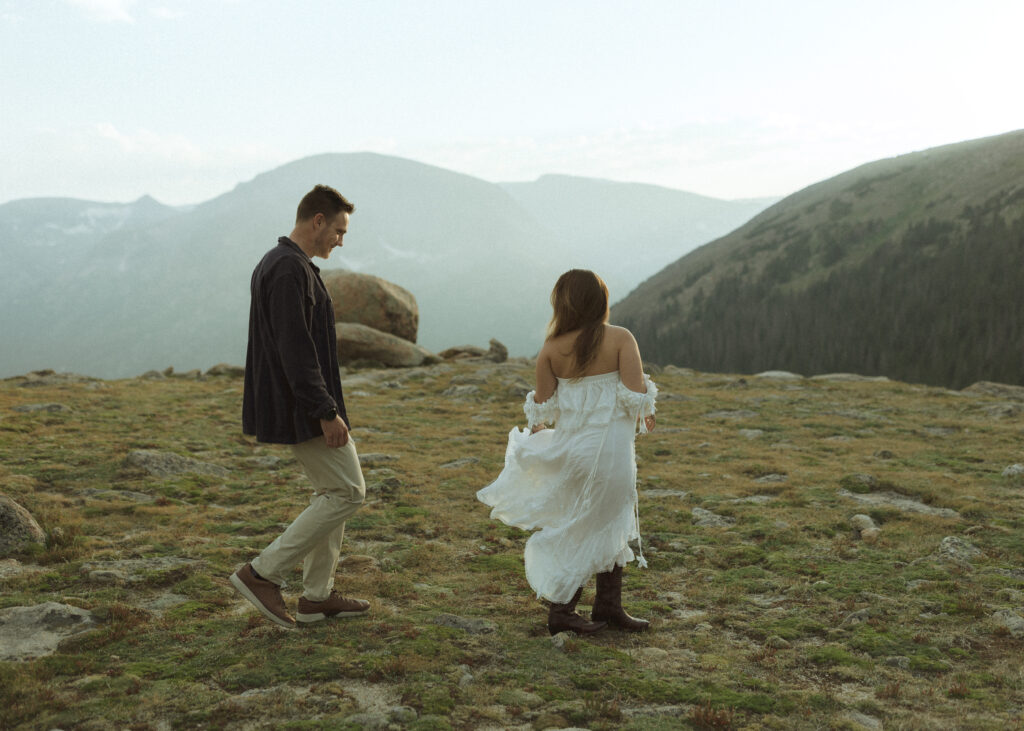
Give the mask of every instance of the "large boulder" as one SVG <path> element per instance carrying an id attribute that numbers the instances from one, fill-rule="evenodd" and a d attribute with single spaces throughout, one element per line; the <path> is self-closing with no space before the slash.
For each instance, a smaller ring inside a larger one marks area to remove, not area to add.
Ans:
<path id="1" fill-rule="evenodd" d="M 428 350 L 408 340 L 361 324 L 341 322 L 336 325 L 336 332 L 339 360 L 342 365 L 361 360 L 375 361 L 390 367 L 413 367 L 437 362 L 438 358 Z"/>
<path id="2" fill-rule="evenodd" d="M 357 323 L 385 333 L 389 333 L 412 343 L 416 342 L 419 316 L 417 303 L 412 293 L 397 285 L 376 276 L 341 270 L 322 271 L 321 276 L 333 300 L 335 321 L 339 323 Z"/>
<path id="3" fill-rule="evenodd" d="M 0 556 L 4 556 L 10 553 L 22 550 L 32 544 L 45 544 L 46 537 L 44 532 L 28 510 L 4 495 L 0 493 Z"/>

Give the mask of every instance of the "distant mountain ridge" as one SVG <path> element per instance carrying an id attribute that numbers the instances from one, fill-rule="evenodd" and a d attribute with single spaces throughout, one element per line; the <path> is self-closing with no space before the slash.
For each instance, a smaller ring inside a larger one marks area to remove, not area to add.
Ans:
<path id="1" fill-rule="evenodd" d="M 622 296 L 661 264 L 619 271 L 624 254 L 642 264 L 647 244 L 629 230 L 638 217 L 665 218 L 659 252 L 678 242 L 676 256 L 744 222 L 759 208 L 747 201 L 733 203 L 660 188 L 648 195 L 642 185 L 618 184 L 619 209 L 605 221 L 610 235 L 598 242 L 583 224 L 576 232 L 540 209 L 546 194 L 534 195 L 532 183 L 499 185 L 433 166 L 373 153 L 323 154 L 293 162 L 259 175 L 216 198 L 186 209 L 165 207 L 149 198 L 122 205 L 60 199 L 33 199 L 0 204 L 1 377 L 45 367 L 107 377 L 129 376 L 170 365 L 183 369 L 244 360 L 250 273 L 261 255 L 291 230 L 298 199 L 318 181 L 335 186 L 354 201 L 356 208 L 344 248 L 315 263 L 324 268 L 342 267 L 381 276 L 413 292 L 421 312 L 419 342 L 433 351 L 465 342 L 484 345 L 494 336 L 506 344 L 513 355 L 533 354 L 538 349 L 550 311 L 548 296 L 557 275 L 574 265 L 595 268 L 613 283 L 613 296 Z M 565 208 L 572 208 L 606 182 L 572 178 L 561 184 Z M 657 212 L 660 204 L 646 202 L 654 194 L 674 205 L 686 200 L 688 216 Z"/>
<path id="2" fill-rule="evenodd" d="M 960 388 L 979 379 L 1024 384 L 1024 288 L 1017 282 L 1024 255 L 1024 130 L 998 136 L 940 147 L 867 164 L 793 194 L 764 211 L 733 232 L 686 255 L 653 276 L 613 309 L 613 321 L 633 329 L 646 357 L 656 362 L 691 366 L 701 370 L 749 373 L 780 368 L 807 374 L 848 371 Z"/>

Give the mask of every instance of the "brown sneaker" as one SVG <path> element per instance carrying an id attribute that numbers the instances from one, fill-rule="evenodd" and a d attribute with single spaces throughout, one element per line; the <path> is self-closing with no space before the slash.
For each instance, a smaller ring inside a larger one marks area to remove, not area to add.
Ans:
<path id="1" fill-rule="evenodd" d="M 298 621 L 307 623 L 321 621 L 329 617 L 338 617 L 357 616 L 366 613 L 369 608 L 369 602 L 359 599 L 345 598 L 336 592 L 332 591 L 329 597 L 325 600 L 317 602 L 312 601 L 300 596 L 296 617 Z"/>
<path id="2" fill-rule="evenodd" d="M 264 616 L 281 626 L 291 629 L 295 627 L 295 619 L 288 613 L 279 587 L 266 579 L 257 578 L 253 572 L 250 562 L 230 576 L 230 581 L 239 593 L 253 604 Z"/>

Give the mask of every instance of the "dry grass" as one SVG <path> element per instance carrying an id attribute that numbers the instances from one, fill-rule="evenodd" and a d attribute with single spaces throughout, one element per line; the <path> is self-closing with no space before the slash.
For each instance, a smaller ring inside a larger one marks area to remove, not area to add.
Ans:
<path id="1" fill-rule="evenodd" d="M 532 597 L 522 574 L 523 533 L 491 521 L 473 493 L 499 473 L 508 429 L 522 422 L 521 399 L 508 391 L 511 381 L 532 378 L 528 364 L 477 365 L 463 363 L 410 371 L 370 372 L 346 397 L 360 451 L 398 457 L 366 469 L 370 500 L 348 525 L 345 552 L 374 558 L 369 567 L 339 574 L 342 591 L 372 600 L 371 616 L 284 632 L 255 616 L 231 589 L 226 576 L 268 543 L 308 500 L 308 484 L 286 450 L 257 444 L 239 434 L 240 382 L 231 380 L 131 380 L 24 388 L 16 378 L 0 384 L 0 490 L 33 512 L 49 535 L 46 545 L 15 558 L 43 569 L 0 581 L 0 608 L 56 601 L 91 609 L 104 620 L 100 629 L 67 642 L 52 656 L 21 663 L 0 663 L 0 728 L 342 727 L 353 714 L 409 705 L 416 717 L 394 717 L 401 727 L 473 729 L 573 725 L 594 728 L 852 728 L 851 713 L 872 716 L 889 728 L 1007 728 L 1019 723 L 1024 700 L 1023 643 L 991 618 L 1000 609 L 1022 610 L 1024 485 L 1000 474 L 1007 465 L 1023 462 L 1021 419 L 986 413 L 995 400 L 899 383 L 782 382 L 675 371 L 654 376 L 663 391 L 657 432 L 638 441 L 642 526 L 650 569 L 626 569 L 626 599 L 632 613 L 652 619 L 653 631 L 637 636 L 608 631 L 555 649 L 544 628 L 544 607 Z M 227 467 L 227 478 L 197 475 L 157 478 L 121 465 L 135 448 L 167 451 Z M 90 580 L 85 562 L 163 556 L 198 561 L 127 585 Z M 866 497 L 893 490 L 930 507 L 955 509 L 960 517 L 939 517 L 859 502 L 838 492 L 844 484 Z M 936 549 L 947 535 L 966 539 L 983 553 L 966 564 L 937 560 Z M 474 634 L 433 623 L 443 612 L 493 622 L 494 631 Z M 873 544 L 861 540 L 849 517 L 868 513 L 882 529 Z M 695 506 L 735 520 L 729 527 L 696 527 L 690 514 Z M 479 392 L 457 401 L 441 395 L 453 382 L 480 377 Z M 14 412 L 15 405 L 62 402 L 69 412 Z M 250 461 L 268 455 L 282 458 L 273 470 Z M 165 608 L 150 603 L 170 594 L 182 603 Z M 858 473 L 876 478 L 868 485 L 843 479 Z M 443 466 L 464 456 L 479 460 L 453 468 Z M 738 418 L 705 414 L 744 410 Z M 156 498 L 141 503 L 130 491 Z"/>

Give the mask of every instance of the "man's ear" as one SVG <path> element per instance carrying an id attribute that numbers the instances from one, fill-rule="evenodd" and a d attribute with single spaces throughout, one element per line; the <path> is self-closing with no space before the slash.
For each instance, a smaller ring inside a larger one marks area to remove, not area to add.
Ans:
<path id="1" fill-rule="evenodd" d="M 326 223 L 326 218 L 325 214 L 321 213 L 315 213 L 312 223 L 315 231 L 316 230 Z"/>

